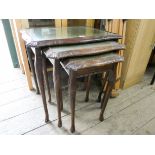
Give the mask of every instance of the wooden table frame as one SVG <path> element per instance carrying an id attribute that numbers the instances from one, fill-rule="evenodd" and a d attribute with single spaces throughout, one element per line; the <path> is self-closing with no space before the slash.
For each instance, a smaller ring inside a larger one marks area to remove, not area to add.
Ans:
<path id="1" fill-rule="evenodd" d="M 42 97 L 43 105 L 45 113 L 45 122 L 49 122 L 49 118 L 46 100 L 44 85 L 43 66 L 43 59 L 44 55 L 43 51 L 48 47 L 54 47 L 59 45 L 78 44 L 90 43 L 95 42 L 103 42 L 109 40 L 117 40 L 123 38 L 119 35 L 110 33 L 107 32 L 105 35 L 105 32 L 99 32 L 99 30 L 96 30 L 94 35 L 90 35 L 86 34 L 85 37 L 77 37 L 61 39 L 62 38 L 61 36 L 59 40 L 57 37 L 55 41 L 55 39 L 47 40 L 46 39 L 44 40 L 36 41 L 32 39 L 29 43 L 28 41 L 26 47 L 27 47 L 27 51 L 30 51 L 29 47 L 30 48 L 34 47 L 35 61 L 35 70 L 37 77 L 39 87 Z M 58 117 L 58 127 L 61 127 L 62 125 L 61 116 L 61 112 L 63 103 L 62 99 L 61 82 L 60 72 L 61 66 L 59 58 L 55 57 L 57 58 L 53 58 L 52 65 L 53 63 L 53 79 L 55 92 L 57 105 Z M 29 38 L 29 33 L 31 34 L 31 32 L 29 32 L 28 33 L 26 29 L 25 31 L 21 31 L 23 39 L 25 38 L 25 42 L 27 39 L 28 36 Z M 81 27 L 82 31 L 84 29 L 87 33 L 87 29 L 91 30 L 89 29 L 91 28 Z M 52 29 L 51 29 L 52 32 L 56 30 Z M 75 26 L 73 29 L 75 30 Z M 73 28 L 69 28 L 70 30 Z M 92 28 L 92 32 L 94 31 Z M 77 29 L 79 30 L 78 26 Z M 72 34 L 74 32 L 73 30 Z"/>

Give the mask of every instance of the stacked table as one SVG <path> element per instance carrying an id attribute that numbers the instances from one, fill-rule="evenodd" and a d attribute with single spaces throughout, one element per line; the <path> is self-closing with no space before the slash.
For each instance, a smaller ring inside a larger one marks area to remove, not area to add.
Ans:
<path id="1" fill-rule="evenodd" d="M 62 99 L 60 69 L 62 68 L 61 61 L 66 59 L 92 56 L 92 57 L 100 54 L 107 53 L 116 52 L 125 48 L 124 45 L 118 43 L 118 39 L 122 38 L 120 35 L 103 31 L 97 29 L 85 27 L 71 27 L 57 28 L 46 27 L 42 28 L 33 28 L 21 30 L 22 37 L 26 43 L 27 48 L 32 48 L 35 54 L 35 72 L 36 72 L 43 103 L 44 107 L 45 115 L 45 121 L 48 122 L 49 120 L 48 111 L 46 101 L 44 86 L 44 82 L 42 68 L 42 58 L 44 54 L 50 59 L 53 65 L 53 79 L 56 98 L 58 110 L 58 126 L 61 127 L 62 125 L 61 120 L 61 116 L 60 107 L 63 103 Z"/>

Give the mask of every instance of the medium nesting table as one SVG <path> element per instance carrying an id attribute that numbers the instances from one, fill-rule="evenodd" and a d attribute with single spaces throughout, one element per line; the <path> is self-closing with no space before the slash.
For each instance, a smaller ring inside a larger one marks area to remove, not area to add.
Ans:
<path id="1" fill-rule="evenodd" d="M 70 98 L 71 114 L 71 132 L 74 132 L 75 130 L 74 116 L 75 112 L 75 106 L 76 86 L 76 78 L 81 77 L 83 77 L 94 74 L 103 73 L 104 71 L 108 72 L 108 86 L 107 90 L 104 95 L 106 100 L 105 102 L 102 102 L 102 105 L 106 105 L 107 103 L 112 89 L 115 81 L 114 72 L 116 72 L 116 68 L 118 63 L 123 61 L 123 57 L 122 57 L 117 54 L 112 54 L 119 50 L 123 50 L 125 48 L 124 45 L 118 43 L 113 41 L 107 41 L 107 42 L 78 45 L 72 45 L 65 47 L 57 47 L 50 49 L 49 49 L 45 52 L 46 57 L 50 60 L 53 65 L 53 59 L 59 59 L 62 66 L 65 70 L 69 76 L 69 94 Z M 102 113 L 100 116 L 100 121 L 103 114 L 104 110 L 103 111 L 102 109 Z M 58 110 L 61 115 L 61 109 L 59 108 Z M 61 116 L 60 118 L 59 122 L 61 122 Z M 63 105 L 59 105 L 60 108 Z M 106 106 L 104 106 L 104 109 L 105 109 Z"/>
<path id="2" fill-rule="evenodd" d="M 45 113 L 45 122 L 49 122 L 49 118 L 47 106 L 45 94 L 44 84 L 43 71 L 43 67 L 42 60 L 44 52 L 47 53 L 47 57 L 51 58 L 51 54 L 52 56 L 53 72 L 53 79 L 56 98 L 58 115 L 58 126 L 60 127 L 62 126 L 61 115 L 61 110 L 60 110 L 63 103 L 62 101 L 61 82 L 60 71 L 61 67 L 60 60 L 66 57 L 77 57 L 87 55 L 93 55 L 97 52 L 101 53 L 105 51 L 100 47 L 94 47 L 92 50 L 92 44 L 97 43 L 101 43 L 109 41 L 116 41 L 111 44 L 112 45 L 116 44 L 117 40 L 122 38 L 120 35 L 92 28 L 86 27 L 67 27 L 59 28 L 43 27 L 41 28 L 33 28 L 25 29 L 21 30 L 22 37 L 25 42 L 26 42 L 26 46 L 29 48 L 33 48 L 34 49 L 35 59 L 35 69 L 41 94 Z M 68 49 L 64 52 L 62 53 L 66 56 L 64 57 L 59 55 L 60 51 L 66 48 L 71 46 L 69 45 L 74 45 L 74 47 L 68 51 Z M 76 50 L 76 46 L 81 45 L 82 46 L 86 44 L 88 50 L 82 49 L 84 47 L 81 47 L 81 50 Z M 119 46 L 116 50 L 122 49 L 122 45 L 118 44 L 115 46 Z M 108 46 L 109 50 L 109 51 L 113 51 L 113 46 Z"/>

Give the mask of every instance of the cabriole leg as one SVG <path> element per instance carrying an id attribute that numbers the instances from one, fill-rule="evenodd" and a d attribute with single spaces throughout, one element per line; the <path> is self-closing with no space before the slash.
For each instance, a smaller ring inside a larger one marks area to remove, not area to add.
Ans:
<path id="1" fill-rule="evenodd" d="M 43 103 L 45 114 L 45 122 L 48 122 L 49 120 L 48 110 L 47 106 L 45 93 L 44 84 L 43 72 L 41 71 L 43 71 L 42 64 L 42 54 L 41 49 L 37 48 L 35 50 L 35 68 L 38 80 L 39 86 L 41 93 Z"/>
<path id="2" fill-rule="evenodd" d="M 76 73 L 74 71 L 70 71 L 69 76 L 69 94 L 70 100 L 71 114 L 71 129 L 70 130 L 72 133 L 75 132 L 75 106 L 76 92 Z"/>
<path id="3" fill-rule="evenodd" d="M 60 69 L 61 68 L 60 61 L 58 59 L 54 59 L 53 66 L 53 79 L 55 92 L 57 105 L 58 117 L 58 127 L 61 127 L 62 126 L 61 113 L 62 107 L 63 109 L 62 94 L 61 84 Z"/>

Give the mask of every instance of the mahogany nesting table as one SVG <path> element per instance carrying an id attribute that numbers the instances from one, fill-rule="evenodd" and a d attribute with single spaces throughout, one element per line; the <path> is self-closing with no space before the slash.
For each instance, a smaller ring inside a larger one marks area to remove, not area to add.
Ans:
<path id="1" fill-rule="evenodd" d="M 93 48 L 92 45 L 99 43 L 100 45 L 105 42 L 109 41 L 113 41 L 111 44 L 108 51 L 118 50 L 124 48 L 123 45 L 117 43 L 118 39 L 119 39 L 123 38 L 120 35 L 92 28 L 86 27 L 67 27 L 59 28 L 44 27 L 40 28 L 33 28 L 25 29 L 21 30 L 22 37 L 23 39 L 26 43 L 27 48 L 32 48 L 34 49 L 35 57 L 35 70 L 37 77 L 42 98 L 45 114 L 45 122 L 49 122 L 49 118 L 47 106 L 45 94 L 44 84 L 43 71 L 43 67 L 42 60 L 44 52 L 47 53 L 46 57 L 51 57 L 52 54 L 53 74 L 53 78 L 54 86 L 56 97 L 58 116 L 58 126 L 60 127 L 62 126 L 61 117 L 61 105 L 63 104 L 62 100 L 60 69 L 62 67 L 60 63 L 60 60 L 66 58 L 66 54 L 68 58 L 69 57 L 74 57 L 94 55 L 98 53 L 95 52 L 97 52 L 101 53 L 104 52 L 103 48 L 99 46 Z M 81 50 L 75 49 L 79 47 L 79 44 L 81 49 L 85 44 L 89 50 L 82 49 L 84 50 Z M 73 46 L 74 44 L 73 48 L 69 50 L 67 49 L 65 54 L 65 48 Z M 61 54 L 59 55 L 63 50 L 64 57 L 63 58 Z M 115 47 L 113 50 L 113 45 L 115 45 Z"/>
<path id="2" fill-rule="evenodd" d="M 46 58 L 48 58 L 52 64 L 55 58 L 59 59 L 62 66 L 65 70 L 69 76 L 69 94 L 70 98 L 71 116 L 71 132 L 75 132 L 75 125 L 74 121 L 75 109 L 76 87 L 76 78 L 89 76 L 93 74 L 96 74 L 106 72 L 108 76 L 107 76 L 106 80 L 107 82 L 107 86 L 106 90 L 104 94 L 104 100 L 103 98 L 101 104 L 103 108 L 102 112 L 100 115 L 100 120 L 103 121 L 103 114 L 110 95 L 115 82 L 115 74 L 118 63 L 122 62 L 124 59 L 123 57 L 118 55 L 119 54 L 114 54 L 117 50 L 122 50 L 126 47 L 125 46 L 116 42 L 112 41 L 106 41 L 108 42 L 96 43 L 88 44 L 76 45 L 72 45 L 64 47 L 57 47 L 50 49 L 50 48 L 45 52 Z M 58 110 L 61 115 L 61 110 L 62 104 L 60 104 Z M 61 122 L 61 116 L 58 121 Z"/>

